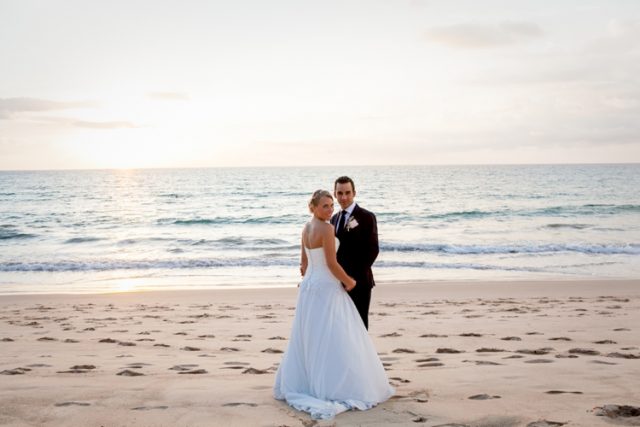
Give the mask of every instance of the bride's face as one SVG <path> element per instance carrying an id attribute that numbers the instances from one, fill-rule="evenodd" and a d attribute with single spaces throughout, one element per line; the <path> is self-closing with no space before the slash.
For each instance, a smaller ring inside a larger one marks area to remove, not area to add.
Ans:
<path id="1" fill-rule="evenodd" d="M 334 206 L 333 199 L 327 196 L 322 198 L 318 204 L 314 208 L 314 216 L 324 221 L 329 221 L 332 215 L 334 210 Z"/>

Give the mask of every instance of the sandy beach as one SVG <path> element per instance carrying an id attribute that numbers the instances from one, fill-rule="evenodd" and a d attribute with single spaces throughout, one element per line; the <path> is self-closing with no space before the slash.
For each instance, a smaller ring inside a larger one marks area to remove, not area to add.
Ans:
<path id="1" fill-rule="evenodd" d="M 347 412 L 330 421 L 317 422 L 272 397 L 273 376 L 287 344 L 297 294 L 296 288 L 128 293 L 91 295 L 21 295 L 0 297 L 0 426 L 357 426 L 415 425 L 430 426 L 583 426 L 640 425 L 640 417 L 614 417 L 602 415 L 604 405 L 640 405 L 640 281 L 620 281 L 419 283 L 382 283 L 374 289 L 369 331 L 397 393 L 394 398 L 367 412 Z"/>

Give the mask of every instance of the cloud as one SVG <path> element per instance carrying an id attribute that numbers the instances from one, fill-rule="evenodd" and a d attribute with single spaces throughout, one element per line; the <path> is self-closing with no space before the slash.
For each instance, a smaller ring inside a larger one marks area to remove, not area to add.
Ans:
<path id="1" fill-rule="evenodd" d="M 16 98 L 0 98 L 0 119 L 7 119 L 17 113 L 30 112 L 35 112 L 82 108 L 89 108 L 96 107 L 97 103 L 88 101 L 72 102 L 62 102 L 43 99 L 23 97 L 18 97 Z"/>
<path id="2" fill-rule="evenodd" d="M 176 92 L 152 92 L 147 94 L 147 97 L 158 100 L 171 100 L 180 101 L 189 100 L 190 98 L 188 94 Z"/>
<path id="3" fill-rule="evenodd" d="M 516 43 L 525 42 L 531 39 L 543 36 L 543 32 L 537 24 L 523 21 L 505 21 L 498 24 L 492 25 L 469 23 L 446 26 L 434 27 L 426 31 L 427 40 L 453 48 L 470 49 L 491 48 Z"/>
<path id="4" fill-rule="evenodd" d="M 59 126 L 95 129 L 103 129 L 107 130 L 112 129 L 135 128 L 141 127 L 129 121 L 95 121 L 81 120 L 73 118 L 64 117 L 38 116 L 33 118 L 34 121 L 45 123 L 51 123 Z"/>
<path id="5" fill-rule="evenodd" d="M 98 106 L 98 102 L 87 101 L 63 102 L 37 98 L 21 97 L 14 98 L 0 98 L 0 120 L 13 118 L 15 115 L 25 113 L 38 113 L 70 109 L 87 108 L 94 108 Z M 28 115 L 28 120 L 37 122 L 52 123 L 67 127 L 72 127 L 96 129 L 110 129 L 133 128 L 140 127 L 133 123 L 128 121 L 90 121 L 73 118 L 48 116 L 38 114 Z"/>
<path id="6" fill-rule="evenodd" d="M 126 121 L 84 121 L 76 120 L 74 121 L 70 121 L 70 125 L 77 127 L 85 128 L 100 129 L 109 129 L 132 128 L 137 128 L 138 126 L 130 122 Z"/>

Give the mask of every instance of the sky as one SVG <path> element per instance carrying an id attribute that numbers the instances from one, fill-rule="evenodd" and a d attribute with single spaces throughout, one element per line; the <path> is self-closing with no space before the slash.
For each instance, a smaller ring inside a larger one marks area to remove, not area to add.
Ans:
<path id="1" fill-rule="evenodd" d="M 447 0 L 331 0 L 315 1 L 293 0 L 174 1 L 154 0 L 0 0 L 0 170 L 185 167 L 548 163 L 599 163 L 640 162 L 640 1 L 634 0 Z"/>

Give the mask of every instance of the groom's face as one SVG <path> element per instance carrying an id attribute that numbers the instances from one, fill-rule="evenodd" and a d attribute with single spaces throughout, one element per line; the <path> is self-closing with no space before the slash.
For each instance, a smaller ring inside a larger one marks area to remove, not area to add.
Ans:
<path id="1" fill-rule="evenodd" d="M 345 183 L 337 183 L 334 190 L 334 195 L 343 210 L 349 207 L 353 203 L 355 195 L 355 191 L 352 187 L 351 182 Z"/>

